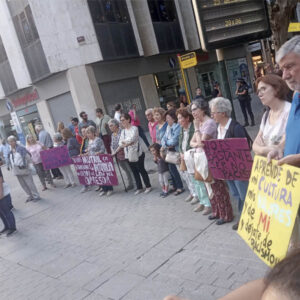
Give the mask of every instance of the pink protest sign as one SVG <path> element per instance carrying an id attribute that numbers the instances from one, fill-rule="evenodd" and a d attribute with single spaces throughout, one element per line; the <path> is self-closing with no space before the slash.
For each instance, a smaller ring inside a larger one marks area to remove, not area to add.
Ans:
<path id="1" fill-rule="evenodd" d="M 207 157 L 209 168 L 212 174 L 215 179 L 232 180 L 249 180 L 251 172 L 253 161 L 247 140 L 246 138 L 228 138 L 230 139 L 225 139 L 204 141 L 204 149 Z"/>
<path id="2" fill-rule="evenodd" d="M 42 151 L 40 153 L 44 169 L 47 170 L 56 168 L 68 165 L 73 164 L 73 162 L 69 155 L 68 150 L 66 146 L 62 146 L 64 147 L 57 147 Z"/>
<path id="3" fill-rule="evenodd" d="M 73 160 L 79 181 L 83 185 L 100 185 L 113 186 L 118 185 L 118 179 L 115 170 L 112 157 L 106 154 L 100 154 L 96 155 L 77 156 L 72 158 Z"/>

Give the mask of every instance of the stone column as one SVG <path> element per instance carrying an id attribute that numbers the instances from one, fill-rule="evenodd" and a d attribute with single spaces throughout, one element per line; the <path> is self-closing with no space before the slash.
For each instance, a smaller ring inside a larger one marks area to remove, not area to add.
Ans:
<path id="1" fill-rule="evenodd" d="M 39 115 L 45 130 L 52 136 L 56 131 L 56 124 L 54 124 L 52 117 L 52 116 L 48 107 L 46 100 L 43 100 L 37 103 L 36 104 L 38 111 Z"/>
<path id="2" fill-rule="evenodd" d="M 91 66 L 82 65 L 77 67 L 72 68 L 67 71 L 67 79 L 69 84 L 70 90 L 74 103 L 76 111 L 79 115 L 81 111 L 85 111 L 88 115 L 89 119 L 95 120 L 96 116 L 95 109 L 98 108 L 102 108 L 105 113 L 105 109 L 98 84 L 96 80 L 94 72 Z"/>
<path id="3" fill-rule="evenodd" d="M 160 106 L 159 98 L 156 87 L 153 74 L 147 74 L 149 75 L 144 75 L 139 77 L 139 81 L 143 96 L 146 108 L 151 108 L 155 107 Z"/>

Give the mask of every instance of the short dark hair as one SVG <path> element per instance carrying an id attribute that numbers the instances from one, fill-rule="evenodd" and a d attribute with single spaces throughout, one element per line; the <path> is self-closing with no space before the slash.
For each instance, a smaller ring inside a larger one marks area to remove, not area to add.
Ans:
<path id="1" fill-rule="evenodd" d="M 79 119 L 77 117 L 73 117 L 71 121 L 78 123 L 79 123 Z"/>
<path id="2" fill-rule="evenodd" d="M 115 111 L 119 111 L 121 108 L 121 104 L 117 104 L 116 106 L 115 104 Z"/>
<path id="3" fill-rule="evenodd" d="M 172 108 L 176 108 L 176 104 L 175 101 L 168 101 L 167 104 L 168 105 L 174 107 Z"/>
<path id="4" fill-rule="evenodd" d="M 176 109 L 171 109 L 167 111 L 166 110 L 165 117 L 168 115 L 175 121 L 176 124 L 178 120 L 176 114 Z"/>
<path id="5" fill-rule="evenodd" d="M 96 113 L 99 113 L 103 114 L 103 110 L 101 108 L 97 108 L 96 111 Z"/>
<path id="6" fill-rule="evenodd" d="M 266 83 L 264 84 L 270 85 L 274 88 L 275 92 L 275 97 L 276 97 L 281 100 L 286 100 L 287 95 L 289 91 L 289 89 L 286 83 L 280 76 L 273 74 L 268 74 L 264 76 L 257 78 L 256 83 L 255 81 L 256 86 L 256 90 L 258 88 L 258 84 L 261 82 Z"/>
<path id="7" fill-rule="evenodd" d="M 83 112 L 80 112 L 79 116 L 82 118 L 83 115 L 86 114 L 85 111 L 81 111 Z"/>
<path id="8" fill-rule="evenodd" d="M 121 115 L 121 119 L 123 117 L 125 119 L 130 121 L 131 123 L 131 117 L 128 113 L 124 113 Z"/>
<path id="9" fill-rule="evenodd" d="M 193 122 L 193 117 L 191 113 L 185 108 L 179 108 L 179 110 L 178 108 L 176 112 L 177 118 L 179 114 L 184 118 L 187 119 L 188 117 L 189 121 L 189 122 Z"/>
<path id="10" fill-rule="evenodd" d="M 275 266 L 264 279 L 264 282 L 266 286 L 265 289 L 266 289 L 270 286 L 281 291 L 285 294 L 294 297 L 291 299 L 300 299 L 300 248 L 294 251 L 284 259 L 277 264 Z"/>
<path id="11" fill-rule="evenodd" d="M 160 153 L 161 145 L 157 143 L 153 143 L 155 144 L 150 145 L 149 149 L 152 150 L 150 149 L 154 149 L 159 156 Z"/>
<path id="12" fill-rule="evenodd" d="M 205 115 L 210 116 L 210 112 L 209 105 L 208 101 L 205 100 L 201 98 L 197 98 L 192 102 L 191 107 L 194 105 L 198 108 L 202 110 L 203 111 Z"/>

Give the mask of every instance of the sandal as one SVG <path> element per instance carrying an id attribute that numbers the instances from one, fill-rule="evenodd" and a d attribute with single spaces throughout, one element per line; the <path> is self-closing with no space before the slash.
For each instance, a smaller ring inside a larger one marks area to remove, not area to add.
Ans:
<path id="1" fill-rule="evenodd" d="M 186 190 L 183 189 L 177 189 L 174 194 L 174 196 L 177 196 L 181 194 Z"/>

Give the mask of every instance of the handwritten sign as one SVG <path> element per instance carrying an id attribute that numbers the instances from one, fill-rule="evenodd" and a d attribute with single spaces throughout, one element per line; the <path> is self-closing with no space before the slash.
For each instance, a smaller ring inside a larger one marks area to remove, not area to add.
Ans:
<path id="1" fill-rule="evenodd" d="M 225 139 L 204 141 L 204 148 L 208 161 L 208 165 L 213 177 L 216 179 L 231 180 L 248 180 L 250 176 L 252 167 L 253 161 L 246 137 L 244 138 L 231 138 L 229 139 Z"/>
<path id="2" fill-rule="evenodd" d="M 299 196 L 300 192 L 300 169 L 288 165 L 278 166 L 275 160 L 269 165 L 265 157 L 255 156 L 249 185 L 238 229 L 238 233 L 261 259 L 268 265 L 272 267 L 286 256 L 288 247 L 299 205 L 300 200 Z"/>
<path id="3" fill-rule="evenodd" d="M 106 154 L 101 154 L 97 155 L 78 156 L 73 158 L 73 160 L 78 177 L 81 184 L 90 186 L 91 185 L 102 185 L 111 186 L 118 185 L 118 179 L 114 167 L 113 160 L 111 156 Z"/>
<path id="4" fill-rule="evenodd" d="M 70 157 L 66 146 L 62 146 L 64 147 L 57 147 L 42 151 L 40 153 L 44 169 L 47 170 L 56 168 L 72 164 L 73 162 Z"/>

